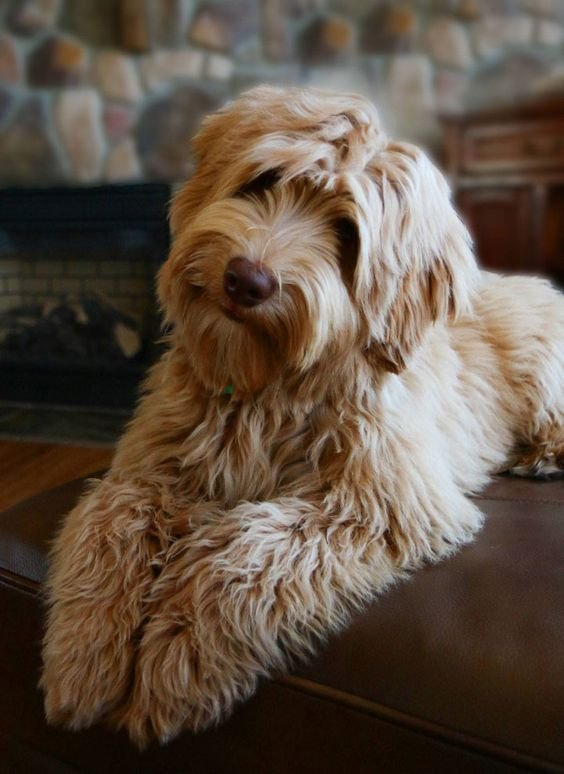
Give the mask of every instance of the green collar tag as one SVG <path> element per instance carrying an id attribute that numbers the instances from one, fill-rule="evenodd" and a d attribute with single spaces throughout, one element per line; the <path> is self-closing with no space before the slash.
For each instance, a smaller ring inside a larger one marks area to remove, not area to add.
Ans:
<path id="1" fill-rule="evenodd" d="M 232 395 L 234 390 L 233 385 L 231 384 L 229 384 L 224 388 L 223 393 L 225 395 Z"/>

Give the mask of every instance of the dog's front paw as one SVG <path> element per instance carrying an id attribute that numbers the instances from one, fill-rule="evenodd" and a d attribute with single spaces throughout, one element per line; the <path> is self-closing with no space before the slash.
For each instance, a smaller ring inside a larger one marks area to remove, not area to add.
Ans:
<path id="1" fill-rule="evenodd" d="M 72 729 L 84 728 L 91 725 L 121 700 L 127 690 L 130 678 L 133 656 L 133 645 L 125 618 L 119 619 L 100 603 L 89 605 L 55 605 L 51 610 L 43 648 L 43 670 L 39 685 L 44 691 L 45 714 L 49 723 L 63 724 Z"/>
<path id="2" fill-rule="evenodd" d="M 39 686 L 44 690 L 44 704 L 47 721 L 51 724 L 60 724 L 75 730 L 90 726 L 109 710 L 118 703 L 126 690 L 131 658 L 131 652 L 129 646 L 121 647 L 117 644 L 109 644 L 104 647 L 93 647 L 91 643 L 80 642 L 80 635 L 76 635 L 66 651 L 44 652 L 44 668 Z"/>
<path id="3" fill-rule="evenodd" d="M 161 743 L 168 742 L 183 730 L 201 731 L 227 717 L 235 702 L 244 690 L 247 681 L 234 653 L 230 653 L 221 635 L 211 628 L 207 629 L 209 636 L 203 638 L 181 614 L 170 616 L 155 616 L 147 626 L 137 656 L 134 688 L 126 706 L 114 714 L 112 719 L 118 727 L 125 728 L 133 742 L 143 749 L 155 737 Z M 231 647 L 236 651 L 236 642 Z"/>
<path id="4" fill-rule="evenodd" d="M 191 708 L 195 686 L 201 677 L 197 658 L 191 649 L 190 632 L 188 625 L 169 625 L 153 620 L 146 630 L 137 655 L 133 690 L 125 706 L 114 713 L 112 719 L 115 725 L 126 730 L 134 743 L 142 749 L 155 738 L 164 744 L 176 736 L 185 724 Z"/>
<path id="5" fill-rule="evenodd" d="M 45 710 L 49 722 L 63 723 L 72 728 L 80 728 L 90 725 L 122 702 L 130 684 L 136 642 L 143 623 L 144 601 L 154 579 L 153 571 L 156 557 L 161 549 L 164 532 L 155 521 L 155 496 L 152 490 L 107 478 L 92 489 L 69 515 L 53 546 L 47 585 L 48 618 L 43 650 L 44 671 L 40 683 L 45 692 Z"/>

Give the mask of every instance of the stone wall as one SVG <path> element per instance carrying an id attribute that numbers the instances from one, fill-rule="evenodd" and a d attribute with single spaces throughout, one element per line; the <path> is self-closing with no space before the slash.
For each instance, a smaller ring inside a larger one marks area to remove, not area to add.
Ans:
<path id="1" fill-rule="evenodd" d="M 136 0 L 148 20 L 146 42 L 134 53 L 123 26 L 125 0 L 0 0 L 0 184 L 24 185 L 182 179 L 190 172 L 189 140 L 203 115 L 240 91 L 257 83 L 311 84 L 362 91 L 377 102 L 390 131 L 436 149 L 440 143 L 439 113 L 524 98 L 528 93 L 564 86 L 563 44 L 564 0 L 201 0 Z"/>

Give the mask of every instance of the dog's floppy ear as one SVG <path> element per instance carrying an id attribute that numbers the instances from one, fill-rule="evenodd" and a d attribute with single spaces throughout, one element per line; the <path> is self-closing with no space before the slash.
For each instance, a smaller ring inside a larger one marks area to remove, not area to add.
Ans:
<path id="1" fill-rule="evenodd" d="M 169 217 L 173 242 L 169 257 L 160 270 L 158 280 L 158 295 L 163 308 L 169 308 L 173 299 L 177 276 L 183 265 L 183 236 L 200 212 L 214 199 L 229 192 L 229 184 L 238 172 L 244 180 L 246 169 L 234 170 L 232 164 L 227 175 L 224 154 L 225 150 L 220 141 L 228 120 L 225 108 L 212 114 L 205 119 L 198 133 L 192 140 L 194 171 L 191 177 L 175 194 L 172 201 Z"/>
<path id="2" fill-rule="evenodd" d="M 368 192 L 370 216 L 365 231 L 367 236 L 362 247 L 365 256 L 360 262 L 357 288 L 362 300 L 368 329 L 368 344 L 366 352 L 369 359 L 389 371 L 398 373 L 404 369 L 410 356 L 422 341 L 431 324 L 456 318 L 460 313 L 469 309 L 471 296 L 477 280 L 478 272 L 468 232 L 451 205 L 448 187 L 443 177 L 419 149 L 405 143 L 395 143 L 390 145 L 372 161 L 369 171 L 373 184 Z"/>
<path id="3" fill-rule="evenodd" d="M 398 374 L 404 369 L 411 354 L 420 344 L 429 326 L 437 321 L 456 317 L 457 309 L 452 271 L 446 260 L 438 257 L 427 270 L 406 273 L 398 285 L 395 296 L 386 316 L 384 330 L 376 339 L 372 339 L 369 348 L 370 358 L 379 362 L 385 369 Z"/>
<path id="4" fill-rule="evenodd" d="M 172 244 L 169 255 L 158 273 L 157 286 L 157 294 L 162 308 L 167 311 L 167 318 L 172 310 L 174 303 L 175 288 L 177 284 L 177 276 L 182 269 L 183 263 L 182 259 L 183 251 L 181 235 L 184 228 L 189 225 L 202 207 L 202 200 L 207 194 L 207 185 L 197 169 L 195 174 L 180 190 L 175 196 L 172 203 L 169 216 L 172 238 Z"/>
<path id="5" fill-rule="evenodd" d="M 160 271 L 158 283 L 158 294 L 163 306 L 167 307 L 171 299 L 171 291 L 182 263 L 182 234 L 187 231 L 198 214 L 215 199 L 234 194 L 236 187 L 248 181 L 261 170 L 243 151 L 246 142 L 251 144 L 256 128 L 252 110 L 246 105 L 253 92 L 249 92 L 247 99 L 240 98 L 206 117 L 199 131 L 192 141 L 193 154 L 195 163 L 193 175 L 174 196 L 170 212 L 170 225 L 173 238 L 173 246 L 169 257 Z M 265 86 L 262 90 L 266 96 L 269 90 Z M 257 100 L 261 90 L 256 88 Z"/>
<path id="6" fill-rule="evenodd" d="M 221 114 L 212 114 L 204 122 L 198 134 L 193 138 L 192 143 L 195 166 L 193 175 L 179 190 L 174 196 L 170 212 L 170 225 L 173 236 L 177 235 L 183 228 L 191 222 L 200 210 L 208 204 L 211 197 L 217 195 L 217 191 L 221 184 L 221 165 L 217 158 L 215 125 L 220 122 Z"/>
<path id="7" fill-rule="evenodd" d="M 259 87 L 243 94 L 236 100 L 227 103 L 220 109 L 205 118 L 198 132 L 192 140 L 193 155 L 195 162 L 195 173 L 174 197 L 170 218 L 173 236 L 188 225 L 195 215 L 215 198 L 233 193 L 235 187 L 250 181 L 252 177 L 261 171 L 259 162 L 251 158 L 248 151 L 257 140 L 257 126 L 263 113 L 278 94 L 278 100 L 283 98 L 284 90 L 269 87 Z"/>

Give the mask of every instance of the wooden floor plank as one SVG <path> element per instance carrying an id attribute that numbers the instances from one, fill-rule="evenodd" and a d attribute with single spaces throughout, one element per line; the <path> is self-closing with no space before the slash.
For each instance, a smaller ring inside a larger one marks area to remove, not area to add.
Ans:
<path id="1" fill-rule="evenodd" d="M 20 501 L 39 493 L 82 476 L 87 476 L 107 467 L 111 461 L 114 450 L 106 448 L 80 447 L 54 444 L 12 441 L 0 441 L 0 511 Z"/>

